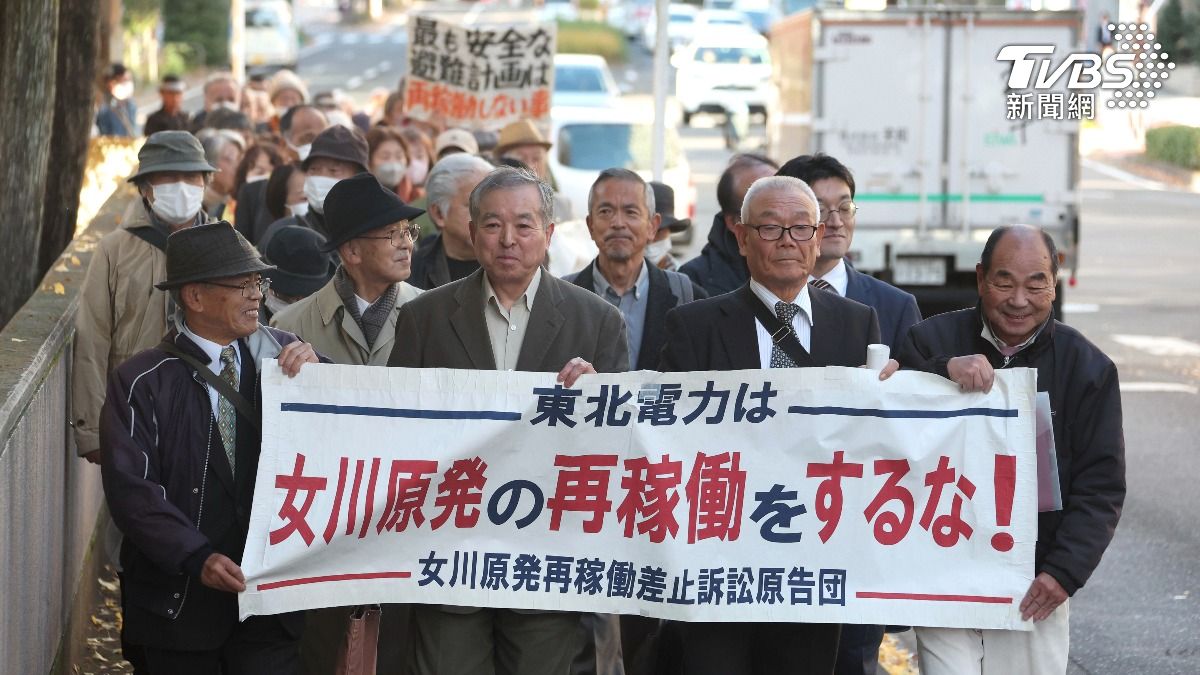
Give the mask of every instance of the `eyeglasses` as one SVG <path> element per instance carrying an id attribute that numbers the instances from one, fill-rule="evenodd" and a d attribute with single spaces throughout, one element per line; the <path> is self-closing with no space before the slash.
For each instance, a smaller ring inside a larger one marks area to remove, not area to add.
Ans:
<path id="1" fill-rule="evenodd" d="M 757 225 L 745 224 L 743 226 L 756 230 L 760 238 L 765 241 L 775 241 L 780 239 L 786 231 L 793 241 L 801 242 L 811 240 L 817 231 L 817 226 L 811 225 L 796 225 L 788 227 L 777 225 Z"/>
<path id="2" fill-rule="evenodd" d="M 392 246 L 396 248 L 401 247 L 406 236 L 410 241 L 415 243 L 419 236 L 421 231 L 420 226 L 415 224 L 409 224 L 407 225 L 398 227 L 390 231 L 387 235 L 381 236 L 368 236 L 364 235 L 356 238 L 364 239 L 383 240 L 389 240 Z"/>
<path id="3" fill-rule="evenodd" d="M 243 299 L 253 299 L 251 289 L 257 289 L 260 295 L 265 296 L 271 285 L 271 279 L 263 277 L 256 281 L 249 280 L 239 285 L 227 284 L 215 282 L 205 282 L 206 284 L 219 287 L 239 290 Z"/>
<path id="4" fill-rule="evenodd" d="M 837 209 L 820 209 L 820 218 L 821 222 L 828 222 L 828 219 L 835 213 L 839 215 L 841 220 L 845 221 L 855 216 L 858 208 L 853 201 L 842 202 Z"/>

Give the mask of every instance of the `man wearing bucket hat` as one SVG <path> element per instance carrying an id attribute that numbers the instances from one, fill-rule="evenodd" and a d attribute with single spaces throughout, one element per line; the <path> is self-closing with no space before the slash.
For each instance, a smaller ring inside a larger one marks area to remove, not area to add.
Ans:
<path id="1" fill-rule="evenodd" d="M 333 125 L 323 131 L 312 141 L 311 149 L 301 165 L 306 174 L 304 192 L 309 208 L 306 214 L 280 219 L 267 228 L 257 244 L 265 249 L 269 245 L 270 239 L 279 228 L 291 225 L 301 225 L 314 230 L 329 239 L 330 235 L 327 229 L 324 202 L 332 187 L 339 181 L 368 171 L 369 151 L 367 141 L 360 132 L 340 125 Z"/>
<path id="2" fill-rule="evenodd" d="M 404 281 L 409 277 L 412 253 L 419 229 L 410 222 L 424 211 L 407 205 L 369 173 L 361 173 L 334 185 L 325 201 L 325 217 L 329 239 L 323 247 L 325 251 L 338 251 L 341 263 L 333 278 L 312 295 L 284 309 L 272 318 L 272 325 L 295 333 L 313 344 L 336 363 L 360 365 L 386 365 L 394 345 L 396 318 L 401 306 L 421 292 Z"/>
<path id="3" fill-rule="evenodd" d="M 258 396 L 260 360 L 275 358 L 285 374 L 295 376 L 304 364 L 320 360 L 312 346 L 285 332 L 260 326 L 257 319 L 263 291 L 270 283 L 261 276 L 274 268 L 262 261 L 255 249 L 226 222 L 183 229 L 168 237 L 165 280 L 155 286 L 171 294 L 178 306 L 169 331 L 158 345 L 141 352 L 117 367 L 109 378 L 101 435 L 103 485 L 110 512 L 126 538 L 121 549 L 122 577 L 123 642 L 139 647 L 148 673 L 262 673 L 288 675 L 299 672 L 297 645 L 302 619 L 298 614 L 253 617 L 239 623 L 237 593 L 246 589 L 240 563 L 246 540 L 261 440 Z"/>
<path id="4" fill-rule="evenodd" d="M 263 309 L 263 323 L 269 323 L 273 316 L 289 306 L 313 294 L 328 282 L 332 276 L 333 267 L 330 254 L 323 249 L 326 242 L 324 237 L 312 230 L 299 226 L 289 226 L 281 229 L 271 241 L 271 247 L 263 251 L 264 258 L 278 268 L 269 273 L 272 283 L 264 298 Z"/>
<path id="5" fill-rule="evenodd" d="M 665 271 L 678 271 L 678 262 L 671 254 L 671 235 L 688 230 L 692 224 L 690 218 L 678 219 L 674 213 L 674 192 L 671 187 L 661 182 L 652 181 L 648 183 L 652 188 L 655 200 L 655 212 L 659 215 L 660 221 L 652 241 L 646 246 L 645 257 L 652 264 Z"/>
<path id="6" fill-rule="evenodd" d="M 139 152 L 139 168 L 129 180 L 137 186 L 142 198 L 130 204 L 118 229 L 101 238 L 84 280 L 79 311 L 76 317 L 77 334 L 74 347 L 71 392 L 76 451 L 94 463 L 99 461 L 99 438 L 98 423 L 108 373 L 127 358 L 156 344 L 166 332 L 172 308 L 169 296 L 152 285 L 166 276 L 165 244 L 172 231 L 207 222 L 201 208 L 205 186 L 216 169 L 206 161 L 200 142 L 185 131 L 162 131 L 148 138 Z"/>

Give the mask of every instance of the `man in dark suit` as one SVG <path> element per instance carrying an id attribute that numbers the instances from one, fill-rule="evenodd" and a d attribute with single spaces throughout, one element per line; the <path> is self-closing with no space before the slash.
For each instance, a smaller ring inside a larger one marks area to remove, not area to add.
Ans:
<path id="1" fill-rule="evenodd" d="M 750 272 L 750 281 L 736 291 L 678 307 L 667 314 L 667 338 L 659 369 L 664 372 L 753 369 L 780 367 L 863 366 L 868 345 L 880 340 L 876 310 L 831 293 L 811 291 L 807 283 L 819 252 L 822 230 L 816 196 L 804 182 L 788 176 L 760 178 L 749 188 L 734 233 Z M 691 622 L 682 625 L 684 648 L 684 672 L 688 675 L 764 675 L 776 673 L 833 673 L 840 630 L 840 624 Z M 881 379 L 895 370 L 894 362 L 885 369 Z"/>
<path id="2" fill-rule="evenodd" d="M 853 240 L 857 207 L 853 201 L 856 189 L 855 180 L 847 167 L 831 156 L 818 153 L 792 158 L 780 168 L 777 175 L 794 177 L 804 181 L 811 187 L 818 200 L 820 219 L 826 227 L 820 246 L 820 252 L 813 273 L 813 284 L 874 308 L 878 314 L 882 343 L 895 350 L 901 344 L 909 328 L 922 320 L 915 296 L 885 282 L 856 270 L 847 258 Z"/>
<path id="3" fill-rule="evenodd" d="M 808 183 L 819 201 L 820 217 L 826 228 L 810 284 L 874 308 L 880 323 L 881 341 L 892 349 L 898 349 L 911 327 L 922 319 L 914 296 L 872 276 L 857 271 L 847 258 L 853 240 L 857 207 L 853 201 L 856 188 L 853 176 L 847 167 L 831 156 L 818 153 L 794 158 L 783 165 L 777 175 L 795 177 Z M 877 669 L 878 654 L 886 626 L 862 624 L 845 624 L 842 629 L 837 668 L 837 675 L 874 675 Z M 892 630 L 905 630 L 901 627 Z"/>
<path id="4" fill-rule="evenodd" d="M 556 372 L 558 381 L 570 387 L 581 374 L 625 371 L 630 363 L 621 312 L 598 297 L 550 275 L 542 269 L 553 231 L 553 193 L 550 187 L 527 171 L 502 166 L 487 176 L 475 188 L 469 198 L 471 238 L 481 269 L 465 278 L 427 292 L 402 307 L 397 320 L 396 341 L 388 366 Z M 451 675 L 471 673 L 562 675 L 581 646 L 579 613 L 419 605 L 416 612 L 416 672 L 420 675 Z"/>

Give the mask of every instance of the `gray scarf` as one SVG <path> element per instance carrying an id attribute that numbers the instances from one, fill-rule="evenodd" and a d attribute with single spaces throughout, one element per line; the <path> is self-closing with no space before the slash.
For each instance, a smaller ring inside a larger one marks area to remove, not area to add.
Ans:
<path id="1" fill-rule="evenodd" d="M 335 290 L 342 301 L 345 308 L 353 318 L 360 328 L 367 342 L 368 348 L 372 348 L 377 337 L 387 322 L 388 318 L 394 307 L 398 296 L 398 284 L 393 284 L 360 316 L 358 305 L 352 280 L 346 274 L 344 268 L 339 266 L 333 280 Z"/>

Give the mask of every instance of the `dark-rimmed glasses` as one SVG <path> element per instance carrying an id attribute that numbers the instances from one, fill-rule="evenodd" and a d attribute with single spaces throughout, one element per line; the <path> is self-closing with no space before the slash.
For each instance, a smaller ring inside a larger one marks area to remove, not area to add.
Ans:
<path id="1" fill-rule="evenodd" d="M 755 230 L 760 238 L 765 241 L 775 241 L 781 239 L 784 233 L 787 232 L 793 241 L 802 242 L 811 240 L 817 231 L 818 227 L 814 225 L 796 225 L 788 227 L 773 224 L 761 225 L 743 224 L 744 226 Z"/>

